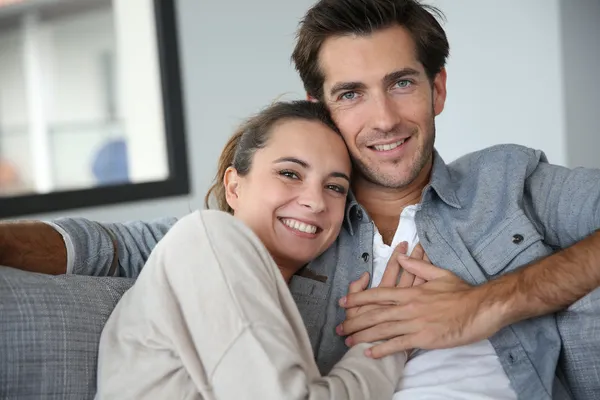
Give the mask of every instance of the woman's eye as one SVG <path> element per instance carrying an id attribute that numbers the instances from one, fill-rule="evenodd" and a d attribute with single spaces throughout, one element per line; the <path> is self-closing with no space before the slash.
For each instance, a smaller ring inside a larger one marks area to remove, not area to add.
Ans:
<path id="1" fill-rule="evenodd" d="M 341 194 L 346 194 L 347 191 L 345 187 L 337 185 L 327 185 L 327 188 Z"/>
<path id="2" fill-rule="evenodd" d="M 283 170 L 279 172 L 279 174 L 285 177 L 292 179 L 299 179 L 299 177 L 295 172 L 287 170 Z"/>

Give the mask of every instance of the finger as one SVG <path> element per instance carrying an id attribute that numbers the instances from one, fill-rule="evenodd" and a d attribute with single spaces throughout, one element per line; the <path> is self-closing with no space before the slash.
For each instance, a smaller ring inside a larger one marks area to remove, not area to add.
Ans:
<path id="1" fill-rule="evenodd" d="M 396 322 L 409 320 L 415 317 L 404 308 L 396 306 L 388 306 L 379 308 L 367 313 L 364 313 L 352 319 L 347 319 L 338 325 L 339 331 L 346 335 L 353 335 L 359 332 L 384 324 L 391 322 Z M 380 340 L 372 336 L 366 337 L 366 341 L 371 341 L 370 339 Z M 374 330 L 378 331 L 379 329 Z"/>
<path id="2" fill-rule="evenodd" d="M 415 259 L 422 260 L 425 253 L 420 243 L 416 245 L 412 252 L 411 251 L 410 257 Z"/>
<path id="3" fill-rule="evenodd" d="M 415 277 L 415 279 L 413 285 L 415 287 L 423 284 L 427 282 L 423 279 L 419 277 Z"/>
<path id="4" fill-rule="evenodd" d="M 369 280 L 369 274 L 368 272 L 364 272 L 358 280 L 351 282 L 349 286 L 348 293 L 357 293 L 365 290 L 368 284 Z"/>
<path id="5" fill-rule="evenodd" d="M 413 289 L 401 288 L 391 287 L 393 288 L 374 288 L 355 293 L 350 293 L 346 296 L 342 297 L 339 302 L 340 307 L 349 308 L 366 305 L 381 304 L 403 304 L 413 298 L 417 293 L 413 293 Z"/>
<path id="6" fill-rule="evenodd" d="M 400 280 L 397 286 L 397 287 L 404 288 L 408 288 L 414 285 L 415 277 L 415 275 L 403 269 Z"/>
<path id="7" fill-rule="evenodd" d="M 387 264 L 379 287 L 394 287 L 398 281 L 398 277 L 400 274 L 401 269 L 397 259 L 398 254 L 406 254 L 408 247 L 408 243 L 405 241 L 398 244 L 395 248 Z"/>
<path id="8" fill-rule="evenodd" d="M 364 313 L 371 312 L 374 310 L 384 307 L 389 307 L 389 305 L 366 305 L 368 306 L 363 306 L 351 308 L 346 310 L 346 320 L 350 320 L 355 318 Z M 340 335 L 344 335 L 343 329 L 340 323 L 339 328 L 340 329 L 336 328 L 336 332 Z"/>
<path id="9" fill-rule="evenodd" d="M 351 308 L 346 310 L 346 320 L 354 318 L 364 313 L 373 311 L 374 310 L 384 307 L 389 307 L 389 305 L 366 305 L 368 306 L 363 306 Z"/>
<path id="10" fill-rule="evenodd" d="M 424 261 L 428 263 L 432 263 L 431 262 L 429 258 L 426 253 L 424 253 L 423 260 Z"/>
<path id="11" fill-rule="evenodd" d="M 416 335 L 414 334 L 405 335 L 396 337 L 385 342 L 381 344 L 376 345 L 370 348 L 365 351 L 365 355 L 372 358 L 377 359 L 396 353 L 404 351 L 408 352 L 415 347 L 414 342 Z"/>
<path id="12" fill-rule="evenodd" d="M 375 310 L 369 313 L 365 313 L 352 319 L 348 319 L 344 321 L 336 327 L 336 332 L 340 332 L 344 335 L 348 336 L 357 334 L 357 338 L 363 341 L 358 341 L 355 343 L 370 341 L 383 340 L 380 336 L 376 336 L 378 329 L 372 330 L 370 329 L 382 324 L 386 324 L 390 322 L 395 322 L 399 321 L 394 310 L 390 310 L 391 306 L 386 309 L 381 309 Z M 367 334 L 358 335 L 361 331 L 368 331 Z M 356 344 L 354 343 L 349 344 L 348 345 Z"/>
<path id="13" fill-rule="evenodd" d="M 351 282 L 349 286 L 348 293 L 357 293 L 365 290 L 368 284 L 369 278 L 369 273 L 365 272 L 361 276 L 358 280 Z M 357 307 L 355 308 L 351 308 L 346 310 L 346 318 L 352 318 L 356 316 L 359 312 L 361 307 Z"/>
<path id="14" fill-rule="evenodd" d="M 412 321 L 392 321 L 379 324 L 370 328 L 354 333 L 347 337 L 345 343 L 350 347 L 362 343 L 372 343 L 378 341 L 394 339 L 396 337 L 403 335 L 415 333 Z"/>
<path id="15" fill-rule="evenodd" d="M 418 260 L 408 257 L 402 257 L 400 254 L 399 258 L 399 262 L 404 269 L 412 273 L 417 277 L 424 279 L 425 281 L 429 281 L 449 276 L 449 272 L 445 270 L 435 266 L 422 260 Z"/>

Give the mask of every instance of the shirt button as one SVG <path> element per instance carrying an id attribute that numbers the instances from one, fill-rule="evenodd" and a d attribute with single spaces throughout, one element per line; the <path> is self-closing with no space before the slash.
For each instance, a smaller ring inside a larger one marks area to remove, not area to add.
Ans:
<path id="1" fill-rule="evenodd" d="M 515 244 L 520 244 L 524 239 L 523 235 L 519 234 L 514 234 L 512 238 L 512 242 Z"/>
<path id="2" fill-rule="evenodd" d="M 359 221 L 361 221 L 363 218 L 363 214 L 362 210 L 359 209 L 356 213 L 356 216 Z"/>
<path id="3" fill-rule="evenodd" d="M 511 353 L 509 353 L 508 358 L 508 360 L 510 364 L 514 364 L 516 360 L 516 357 Z"/>
<path id="4" fill-rule="evenodd" d="M 361 257 L 362 257 L 362 258 L 365 263 L 369 261 L 369 257 L 370 259 L 369 253 L 365 252 L 366 253 L 363 253 Z"/>

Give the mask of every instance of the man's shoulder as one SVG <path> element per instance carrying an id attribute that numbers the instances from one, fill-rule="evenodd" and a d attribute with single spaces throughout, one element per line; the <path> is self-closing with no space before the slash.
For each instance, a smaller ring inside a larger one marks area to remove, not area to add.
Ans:
<path id="1" fill-rule="evenodd" d="M 503 198 L 507 196 L 517 197 L 522 195 L 526 183 L 542 162 L 548 162 L 542 151 L 515 144 L 501 144 L 467 154 L 448 164 L 447 169 L 447 175 L 451 183 L 448 186 L 453 188 L 456 195 L 463 206 L 474 205 L 484 206 L 488 204 L 496 204 Z"/>
<path id="2" fill-rule="evenodd" d="M 516 144 L 500 144 L 469 153 L 459 158 L 448 164 L 449 169 L 456 172 L 465 171 L 477 172 L 482 170 L 495 170 L 497 173 L 502 171 L 497 169 L 503 167 L 512 169 L 535 168 L 540 161 L 547 161 L 545 154 L 540 150 L 535 149 Z"/>

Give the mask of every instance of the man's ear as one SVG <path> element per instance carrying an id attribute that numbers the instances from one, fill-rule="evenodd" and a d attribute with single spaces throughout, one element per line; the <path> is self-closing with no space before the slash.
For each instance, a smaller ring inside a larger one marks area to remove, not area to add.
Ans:
<path id="1" fill-rule="evenodd" d="M 230 207 L 235 211 L 240 200 L 239 192 L 240 190 L 240 177 L 235 168 L 230 167 L 225 171 L 224 178 L 224 183 L 226 200 Z"/>
<path id="2" fill-rule="evenodd" d="M 447 93 L 446 83 L 447 77 L 447 72 L 445 68 L 442 68 L 440 72 L 435 76 L 433 83 L 433 99 L 434 113 L 436 116 L 440 114 L 444 110 Z"/>
<path id="3" fill-rule="evenodd" d="M 306 93 L 307 99 L 308 101 L 316 103 L 319 101 L 314 97 L 308 93 Z"/>

